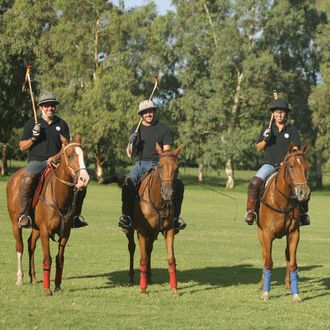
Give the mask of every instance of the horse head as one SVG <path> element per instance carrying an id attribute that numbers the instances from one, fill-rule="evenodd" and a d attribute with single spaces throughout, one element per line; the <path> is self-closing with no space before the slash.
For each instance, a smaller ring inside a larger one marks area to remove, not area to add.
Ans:
<path id="1" fill-rule="evenodd" d="M 292 189 L 292 197 L 300 201 L 304 201 L 308 199 L 310 195 L 310 189 L 307 180 L 306 169 L 308 168 L 308 164 L 305 158 L 305 153 L 307 148 L 306 144 L 301 148 L 294 147 L 292 143 L 290 143 L 288 151 L 284 161 L 285 167 L 286 172 L 290 178 L 291 182 L 290 185 Z"/>
<path id="2" fill-rule="evenodd" d="M 172 151 L 169 150 L 165 151 L 162 149 L 158 143 L 156 143 L 156 149 L 159 156 L 159 161 L 158 166 L 161 183 L 161 193 L 162 199 L 166 202 L 171 202 L 174 194 L 174 183 L 177 176 L 178 170 L 178 161 L 177 156 L 182 150 L 182 144 L 176 150 Z"/>
<path id="3" fill-rule="evenodd" d="M 64 164 L 65 171 L 67 175 L 71 178 L 74 184 L 75 188 L 80 189 L 87 187 L 90 178 L 85 165 L 84 158 L 84 154 L 80 143 L 76 142 L 72 142 L 65 146 L 62 151 L 60 160 L 60 164 Z"/>

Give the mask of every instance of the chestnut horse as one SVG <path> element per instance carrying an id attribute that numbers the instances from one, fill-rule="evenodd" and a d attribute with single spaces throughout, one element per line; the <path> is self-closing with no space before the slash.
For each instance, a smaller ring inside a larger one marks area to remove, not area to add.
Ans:
<path id="1" fill-rule="evenodd" d="M 291 288 L 291 292 L 294 302 L 300 302 L 301 298 L 299 297 L 296 253 L 300 235 L 300 212 L 299 203 L 308 199 L 310 195 L 310 189 L 307 182 L 306 171 L 308 165 L 305 159 L 306 146 L 300 149 L 294 147 L 290 143 L 288 152 L 277 173 L 271 177 L 266 184 L 265 188 L 260 197 L 260 204 L 258 226 L 258 235 L 262 250 L 264 265 L 262 280 L 263 300 L 269 300 L 270 282 L 273 265 L 272 254 L 272 243 L 275 238 L 281 238 L 286 235 L 286 248 L 285 252 L 286 260 L 286 272 L 285 283 L 288 290 Z"/>
<path id="2" fill-rule="evenodd" d="M 83 151 L 79 143 L 71 143 L 62 148 L 59 165 L 47 177 L 40 193 L 39 199 L 34 211 L 32 230 L 31 234 L 28 240 L 29 258 L 29 273 L 31 283 L 36 284 L 34 260 L 34 253 L 37 241 L 40 236 L 43 252 L 43 286 L 45 295 L 51 295 L 50 282 L 50 273 L 52 260 L 50 255 L 49 238 L 56 233 L 60 235 L 58 253 L 56 257 L 56 266 L 55 291 L 60 290 L 62 279 L 62 273 L 64 262 L 64 252 L 66 244 L 69 238 L 74 214 L 74 207 L 75 203 L 74 198 L 76 189 L 81 189 L 86 187 L 89 181 L 89 176 L 86 170 L 83 155 Z M 19 190 L 20 181 L 24 173 L 24 167 L 12 175 L 7 185 L 7 205 L 12 224 L 12 229 L 16 242 L 16 247 L 18 267 L 16 285 L 23 285 L 22 257 L 23 251 L 22 230 L 18 225 L 18 218 L 20 213 Z"/>
<path id="3" fill-rule="evenodd" d="M 182 149 L 182 144 L 174 151 L 165 151 L 156 143 L 156 149 L 159 155 L 159 164 L 154 168 L 143 178 L 138 190 L 138 195 L 139 199 L 135 202 L 133 214 L 133 221 L 134 225 L 126 235 L 129 242 L 128 247 L 130 255 L 130 260 L 129 279 L 130 283 L 134 283 L 134 270 L 133 266 L 135 249 L 134 234 L 134 229 L 136 230 L 140 248 L 141 259 L 140 260 L 140 283 L 141 293 L 146 293 L 147 283 L 151 283 L 151 255 L 154 242 L 160 231 L 164 235 L 167 252 L 168 266 L 170 281 L 170 286 L 173 294 L 177 294 L 176 263 L 174 253 L 174 224 L 173 220 L 174 210 L 174 186 L 178 171 L 178 162 L 177 157 Z"/>

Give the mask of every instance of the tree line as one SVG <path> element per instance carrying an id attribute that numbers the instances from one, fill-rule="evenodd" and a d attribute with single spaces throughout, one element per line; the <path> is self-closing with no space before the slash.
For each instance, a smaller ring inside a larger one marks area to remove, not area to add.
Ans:
<path id="1" fill-rule="evenodd" d="M 97 180 L 102 183 L 106 177 L 129 163 L 125 151 L 130 127 L 139 120 L 136 113 L 139 102 L 149 97 L 153 86 L 152 75 L 159 76 L 160 90 L 153 101 L 159 106 L 158 114 L 172 129 L 176 144 L 183 143 L 184 149 L 181 162 L 196 167 L 197 178 L 202 182 L 207 169 L 224 169 L 228 188 L 234 187 L 234 169 L 252 169 L 258 166 L 261 157 L 255 151 L 255 142 L 261 128 L 270 118 L 269 107 L 272 101 L 272 90 L 276 89 L 281 97 L 287 98 L 291 106 L 290 119 L 300 131 L 303 141 L 309 144 L 309 159 L 314 174 L 312 178 L 315 186 L 322 187 L 322 171 L 329 169 L 330 119 L 330 58 L 329 27 L 330 3 L 326 0 L 171 0 L 175 10 L 159 16 L 156 6 L 152 1 L 143 6 L 127 9 L 123 0 L 116 5 L 106 0 L 1 0 L 0 5 L 0 118 L 1 122 L 0 139 L 2 150 L 2 175 L 6 175 L 8 154 L 12 159 L 21 157 L 17 145 L 25 120 L 32 115 L 30 96 L 21 93 L 26 67 L 30 63 L 33 91 L 36 96 L 43 90 L 52 90 L 60 101 L 58 114 L 68 122 L 72 133 L 82 135 L 89 161 L 94 163 Z"/>

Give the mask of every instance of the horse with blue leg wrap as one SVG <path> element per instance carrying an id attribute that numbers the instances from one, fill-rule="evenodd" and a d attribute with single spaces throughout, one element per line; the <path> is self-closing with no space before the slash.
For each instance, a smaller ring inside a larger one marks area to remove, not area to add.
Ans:
<path id="1" fill-rule="evenodd" d="M 299 242 L 300 234 L 300 214 L 299 203 L 308 200 L 310 196 L 310 190 L 306 176 L 306 170 L 308 165 L 305 159 L 306 146 L 300 149 L 295 148 L 290 144 L 288 152 L 277 173 L 270 178 L 266 184 L 264 190 L 260 196 L 260 204 L 258 222 L 258 237 L 262 248 L 262 252 L 264 263 L 261 288 L 263 292 L 262 299 L 265 301 L 269 299 L 270 286 L 273 265 L 272 254 L 272 243 L 274 239 L 286 236 L 286 248 L 285 252 L 286 260 L 286 275 L 285 280 L 286 288 L 291 290 L 292 297 L 294 302 L 301 302 L 298 286 L 298 270 L 296 256 L 297 247 Z"/>

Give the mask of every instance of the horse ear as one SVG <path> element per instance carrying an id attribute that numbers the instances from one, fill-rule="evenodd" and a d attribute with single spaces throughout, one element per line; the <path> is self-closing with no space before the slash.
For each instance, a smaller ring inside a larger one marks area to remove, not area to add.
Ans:
<path id="1" fill-rule="evenodd" d="M 306 142 L 302 148 L 303 153 L 306 153 L 307 148 L 308 150 L 308 145 Z"/>
<path id="2" fill-rule="evenodd" d="M 76 135 L 75 138 L 75 142 L 81 144 L 81 139 L 80 135 Z"/>
<path id="3" fill-rule="evenodd" d="M 174 152 L 174 154 L 177 156 L 180 152 L 181 154 L 182 148 L 183 150 L 183 145 L 182 144 L 180 145 L 179 146 Z"/>
<path id="4" fill-rule="evenodd" d="M 156 143 L 156 150 L 159 155 L 161 155 L 163 152 L 163 150 L 157 142 Z"/>

